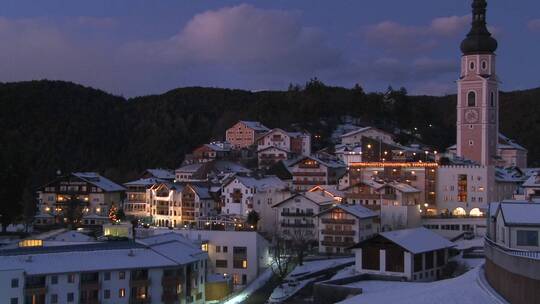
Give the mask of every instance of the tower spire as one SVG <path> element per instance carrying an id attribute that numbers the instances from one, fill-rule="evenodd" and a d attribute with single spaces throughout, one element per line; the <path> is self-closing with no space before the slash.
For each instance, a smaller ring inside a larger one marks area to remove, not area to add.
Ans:
<path id="1" fill-rule="evenodd" d="M 494 53 L 498 45 L 497 41 L 493 38 L 487 28 L 486 19 L 487 0 L 474 0 L 472 6 L 472 23 L 471 30 L 461 44 L 461 49 L 464 55 L 477 54 Z"/>

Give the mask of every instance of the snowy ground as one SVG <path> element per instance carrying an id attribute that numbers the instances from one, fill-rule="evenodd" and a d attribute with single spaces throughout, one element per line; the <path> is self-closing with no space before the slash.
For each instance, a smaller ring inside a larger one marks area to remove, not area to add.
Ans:
<path id="1" fill-rule="evenodd" d="M 247 299 L 251 294 L 260 288 L 270 280 L 273 274 L 272 269 L 268 268 L 260 275 L 254 280 L 244 289 L 240 292 L 224 302 L 224 304 L 237 304 L 241 303 Z"/>
<path id="2" fill-rule="evenodd" d="M 353 262 L 355 258 L 340 258 L 338 259 L 327 259 L 312 261 L 306 261 L 302 266 L 298 266 L 284 279 L 289 283 L 285 283 L 275 289 L 272 293 L 269 300 L 271 302 L 280 302 L 290 298 L 310 283 L 319 280 L 325 276 L 323 275 L 307 279 L 301 279 L 306 276 L 326 269 L 330 269 L 341 265 Z"/>
<path id="3" fill-rule="evenodd" d="M 313 273 L 324 269 L 331 268 L 336 266 L 354 261 L 354 258 L 327 259 L 312 261 L 308 261 L 304 262 L 302 266 L 298 266 L 289 274 L 287 278 L 302 276 L 305 274 Z"/>
<path id="4" fill-rule="evenodd" d="M 456 245 L 455 249 L 462 250 L 467 249 L 473 247 L 483 247 L 484 245 L 484 238 L 482 237 L 478 237 L 471 240 L 460 239 L 460 240 L 454 242 Z"/>
<path id="5" fill-rule="evenodd" d="M 363 281 L 350 284 L 347 286 L 361 287 L 364 293 L 341 302 L 341 304 L 361 304 L 365 303 L 374 304 L 380 303 L 423 304 L 441 303 L 448 304 L 482 304 L 505 303 L 485 287 L 480 278 L 482 267 L 476 267 L 461 276 L 451 279 L 427 283 L 398 282 L 380 281 Z"/>

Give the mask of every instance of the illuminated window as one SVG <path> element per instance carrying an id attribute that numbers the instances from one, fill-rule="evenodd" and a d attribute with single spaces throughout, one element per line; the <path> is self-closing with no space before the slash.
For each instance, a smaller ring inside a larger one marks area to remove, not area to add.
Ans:
<path id="1" fill-rule="evenodd" d="M 484 215 L 483 214 L 480 210 L 479 208 L 474 208 L 469 212 L 470 216 L 480 217 Z"/>
<path id="2" fill-rule="evenodd" d="M 453 209 L 455 210 L 451 213 L 455 216 L 465 216 L 466 214 L 466 210 L 461 207 L 457 207 L 459 208 Z"/>
<path id="3" fill-rule="evenodd" d="M 467 200 L 467 175 L 463 174 L 462 174 L 458 176 L 458 201 L 461 202 L 466 202 Z"/>
<path id="4" fill-rule="evenodd" d="M 201 246 L 201 250 L 207 252 L 208 252 L 208 245 L 207 243 L 203 243 Z"/>
<path id="5" fill-rule="evenodd" d="M 120 290 L 119 288 L 119 298 L 124 298 L 126 294 L 125 288 L 121 288 Z"/>
<path id="6" fill-rule="evenodd" d="M 19 247 L 42 247 L 43 245 L 43 240 L 30 239 L 28 240 L 24 240 L 19 242 Z"/>
<path id="7" fill-rule="evenodd" d="M 242 262 L 242 266 L 244 269 L 247 268 L 247 260 L 243 260 Z"/>

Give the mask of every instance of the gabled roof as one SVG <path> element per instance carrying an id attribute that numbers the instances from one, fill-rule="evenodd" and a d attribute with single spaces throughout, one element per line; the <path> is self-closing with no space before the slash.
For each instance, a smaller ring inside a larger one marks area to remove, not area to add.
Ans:
<path id="1" fill-rule="evenodd" d="M 198 184 L 193 184 L 191 183 L 187 185 L 192 188 L 200 199 L 212 199 L 212 196 L 211 196 L 209 187 L 204 185 Z"/>
<path id="2" fill-rule="evenodd" d="M 335 209 L 340 209 L 351 215 L 352 215 L 360 219 L 362 219 L 378 217 L 378 214 L 370 209 L 367 208 L 361 205 L 359 205 L 337 204 L 331 208 L 325 210 L 315 215 L 319 216 Z"/>
<path id="3" fill-rule="evenodd" d="M 316 161 L 322 165 L 331 168 L 346 168 L 346 165 L 340 161 L 330 160 L 323 160 L 319 158 L 312 156 L 302 156 L 290 162 L 288 162 L 288 166 L 291 167 L 304 160 L 305 159 L 310 159 Z"/>
<path id="4" fill-rule="evenodd" d="M 398 245 L 404 249 L 414 254 L 418 254 L 426 252 L 449 248 L 455 246 L 455 244 L 433 232 L 423 227 L 415 228 L 385 232 L 383 232 L 378 235 Z M 353 247 L 358 249 L 362 243 L 369 243 L 369 239 Z"/>
<path id="5" fill-rule="evenodd" d="M 240 123 L 242 123 L 248 127 L 258 132 L 262 132 L 267 131 L 270 129 L 261 123 L 257 121 L 245 121 L 241 120 Z"/>
<path id="6" fill-rule="evenodd" d="M 503 220 L 507 226 L 531 226 L 540 227 L 540 203 L 520 202 L 509 202 L 511 201 L 504 202 L 504 201 L 499 204 L 496 214 L 502 213 Z"/>
<path id="7" fill-rule="evenodd" d="M 523 184 L 522 187 L 529 188 L 535 188 L 540 187 L 540 176 L 537 172 L 529 177 Z"/>
<path id="8" fill-rule="evenodd" d="M 106 192 L 117 192 L 124 191 L 125 188 L 118 184 L 94 172 L 75 172 L 71 174 L 93 185 L 100 188 Z"/>
<path id="9" fill-rule="evenodd" d="M 268 146 L 264 148 L 257 151 L 257 153 L 263 152 L 269 150 L 274 149 L 282 151 L 287 153 L 291 153 L 291 152 L 283 148 L 276 146 Z"/>
<path id="10" fill-rule="evenodd" d="M 126 187 L 133 186 L 151 186 L 157 183 L 164 182 L 165 182 L 165 180 L 157 178 L 143 178 L 137 180 L 125 183 L 124 182 L 124 186 L 128 186 Z"/>
<path id="11" fill-rule="evenodd" d="M 174 172 L 173 171 L 168 169 L 163 169 L 160 168 L 156 169 L 148 169 L 145 171 L 154 177 L 159 179 L 172 180 L 175 178 Z"/>
<path id="12" fill-rule="evenodd" d="M 352 131 L 344 134 L 340 136 L 342 138 L 352 136 L 357 134 L 362 133 L 371 129 L 373 129 L 379 132 L 384 133 L 392 137 L 394 136 L 390 133 L 380 129 L 369 126 L 367 127 L 363 127 Z"/>
<path id="13" fill-rule="evenodd" d="M 406 193 L 417 193 L 421 192 L 420 190 L 414 187 L 404 183 L 401 183 L 393 181 L 388 183 L 387 183 L 383 186 L 386 186 L 391 187 L 401 192 Z"/>
<path id="14" fill-rule="evenodd" d="M 333 196 L 337 197 L 341 197 L 341 198 L 345 197 L 345 192 L 341 190 L 337 189 L 339 187 L 336 185 L 317 185 L 307 191 L 308 192 L 323 191 L 328 193 Z"/>
<path id="15" fill-rule="evenodd" d="M 318 206 L 330 205 L 336 203 L 337 203 L 337 201 L 328 197 L 315 193 L 311 192 L 307 192 L 305 193 L 298 193 L 279 202 L 273 205 L 272 208 L 274 208 L 292 200 L 299 196 L 304 198 Z"/>
<path id="16" fill-rule="evenodd" d="M 250 177 L 242 176 L 236 176 L 225 183 L 222 187 L 225 187 L 235 180 L 237 180 L 245 186 L 250 188 L 254 188 L 258 191 L 263 191 L 269 189 L 284 189 L 288 187 L 287 183 L 283 182 L 282 180 L 275 176 L 268 176 L 261 178 Z"/>

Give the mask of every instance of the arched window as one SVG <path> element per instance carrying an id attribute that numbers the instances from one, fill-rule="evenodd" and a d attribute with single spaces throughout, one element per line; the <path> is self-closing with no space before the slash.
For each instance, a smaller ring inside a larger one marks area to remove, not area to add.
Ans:
<path id="1" fill-rule="evenodd" d="M 476 93 L 473 91 L 472 91 L 468 93 L 467 100 L 468 101 L 467 103 L 469 107 L 475 107 L 476 105 Z"/>
<path id="2" fill-rule="evenodd" d="M 495 94 L 496 93 L 492 92 L 491 91 L 490 100 L 491 107 L 495 107 Z"/>
<path id="3" fill-rule="evenodd" d="M 480 217 L 484 215 L 483 214 L 480 210 L 479 208 L 473 208 L 469 213 L 470 216 Z"/>
<path id="4" fill-rule="evenodd" d="M 455 216 L 466 216 L 467 213 L 466 212 L 464 208 L 460 207 L 459 207 L 455 209 L 454 209 L 452 213 Z"/>

